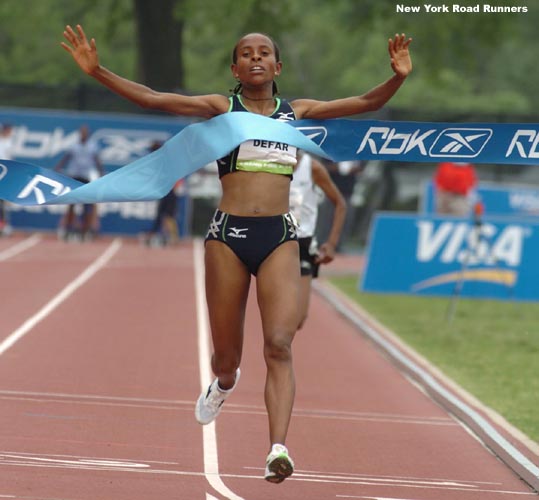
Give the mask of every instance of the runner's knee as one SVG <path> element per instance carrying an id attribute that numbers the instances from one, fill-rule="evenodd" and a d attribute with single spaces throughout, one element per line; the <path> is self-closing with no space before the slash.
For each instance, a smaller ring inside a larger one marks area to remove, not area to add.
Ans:
<path id="1" fill-rule="evenodd" d="M 264 345 L 264 355 L 266 362 L 278 361 L 279 362 L 286 362 L 290 361 L 292 357 L 291 344 L 292 336 L 287 334 L 277 335 L 265 340 Z"/>
<path id="2" fill-rule="evenodd" d="M 211 363 L 214 374 L 218 377 L 223 377 L 229 375 L 235 374 L 236 371 L 240 364 L 240 357 L 235 353 L 228 354 L 224 354 L 214 353 L 212 357 L 212 361 Z"/>

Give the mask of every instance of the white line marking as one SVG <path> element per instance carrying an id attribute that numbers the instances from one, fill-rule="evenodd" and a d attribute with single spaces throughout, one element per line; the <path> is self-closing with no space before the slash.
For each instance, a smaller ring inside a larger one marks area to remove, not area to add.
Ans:
<path id="1" fill-rule="evenodd" d="M 199 372 L 201 384 L 201 390 L 205 390 L 211 382 L 211 376 L 210 357 L 211 355 L 209 337 L 209 324 L 205 299 L 204 269 L 203 258 L 203 244 L 200 238 L 196 238 L 193 242 L 195 280 L 195 291 L 196 295 L 198 336 L 199 364 Z M 209 484 L 218 492 L 230 500 L 244 500 L 229 489 L 223 482 L 219 473 L 217 443 L 215 426 L 215 422 L 203 426 L 204 473 Z"/>
<path id="2" fill-rule="evenodd" d="M 323 471 L 307 470 L 296 470 L 296 472 L 306 476 L 311 476 L 332 475 L 345 478 L 351 478 L 360 480 L 363 479 L 373 479 L 394 481 L 398 480 L 408 482 L 427 481 L 441 483 L 454 483 L 458 482 L 460 484 L 464 483 L 472 485 L 483 485 L 500 486 L 504 483 L 499 482 L 468 480 L 461 480 L 446 478 L 427 478 L 411 476 L 403 476 L 381 475 L 372 476 L 372 475 L 353 473 Z"/>
<path id="3" fill-rule="evenodd" d="M 14 457 L 23 460 L 51 458 L 53 462 L 64 463 L 83 463 L 102 464 L 106 463 L 110 465 L 112 463 L 132 466 L 136 462 L 132 459 L 121 459 L 106 457 L 92 457 L 76 455 L 58 454 L 41 454 L 41 457 L 31 453 L 6 451 L 0 451 L 0 461 L 5 457 Z M 151 466 L 146 464 L 173 465 L 178 465 L 178 462 L 163 461 L 147 460 L 143 460 L 143 467 L 149 467 Z M 137 463 L 142 462 L 137 459 Z"/>
<path id="4" fill-rule="evenodd" d="M 391 497 L 382 497 L 362 496 L 342 495 L 336 495 L 337 498 L 354 498 L 366 500 L 414 500 L 412 499 L 397 498 Z"/>
<path id="5" fill-rule="evenodd" d="M 148 468 L 151 466 L 147 464 L 115 460 L 90 459 L 86 458 L 75 459 L 71 460 L 46 457 L 28 456 L 30 455 L 23 456 L 19 455 L 1 454 L 0 457 L 1 460 L 9 459 L 16 460 L 23 460 L 32 463 L 49 463 L 57 465 L 76 466 L 88 466 L 112 468 Z"/>
<path id="6" fill-rule="evenodd" d="M 537 496 L 537 494 L 533 492 L 522 492 L 506 490 L 488 490 L 483 489 L 479 490 L 474 490 L 473 493 L 485 493 L 503 495 L 510 495 L 509 499 L 517 495 L 522 496 Z M 389 497 L 378 497 L 350 495 L 336 495 L 336 498 L 343 498 L 369 500 L 413 500 L 411 499 L 404 499 Z M 448 488 L 445 490 L 452 491 L 462 491 L 458 488 Z M 489 499 L 493 498 L 489 494 Z"/>
<path id="7" fill-rule="evenodd" d="M 21 253 L 35 245 L 41 241 L 41 236 L 36 234 L 35 234 L 0 252 L 0 262 L 8 259 L 20 253 Z"/>
<path id="8" fill-rule="evenodd" d="M 476 488 L 485 486 L 498 487 L 503 485 L 500 483 L 445 479 L 390 476 L 379 475 L 373 476 L 362 474 L 340 473 L 330 472 L 308 471 L 297 470 L 293 473 L 295 478 L 309 478 L 331 480 L 336 482 L 349 481 L 374 482 L 378 484 L 385 483 L 389 486 L 407 486 L 408 484 L 447 487 L 458 487 L 472 490 Z M 243 467 L 248 470 L 265 470 L 258 467 Z"/>
<path id="9" fill-rule="evenodd" d="M 121 241 L 116 238 L 101 256 L 100 256 L 89 266 L 74 280 L 70 283 L 40 310 L 33 316 L 28 319 L 5 339 L 0 344 L 0 355 L 3 354 L 40 322 L 44 319 L 56 308 L 64 301 L 68 298 L 80 287 L 85 283 L 109 261 L 121 246 Z"/>
<path id="10" fill-rule="evenodd" d="M 50 461 L 36 460 L 22 454 L 15 454 L 13 459 L 0 453 L 0 470 L 4 467 L 23 467 L 53 469 L 122 472 L 128 473 L 194 477 L 207 477 L 207 473 L 170 469 L 156 469 L 144 466 L 151 462 L 146 463 L 126 461 L 112 461 L 113 463 L 100 459 L 94 461 L 88 460 L 78 463 L 72 463 L 68 460 Z M 415 488 L 431 490 L 452 491 L 463 491 L 477 493 L 483 493 L 519 496 L 538 496 L 533 492 L 522 492 L 506 490 L 477 488 L 472 490 L 468 488 L 442 485 L 433 485 L 429 486 L 404 484 L 389 484 L 382 481 L 378 482 L 373 482 L 352 478 L 333 479 L 316 476 L 299 477 L 295 475 L 287 480 L 292 481 L 341 485 L 357 485 L 377 486 L 397 488 Z M 257 481 L 262 481 L 262 476 L 258 475 L 221 474 L 221 477 L 239 479 L 251 479 Z M 365 498 L 360 496 L 335 495 L 340 498 Z M 207 499 L 215 498 L 210 495 Z M 226 498 L 240 498 L 227 496 Z"/>
<path id="11" fill-rule="evenodd" d="M 15 400 L 43 401 L 55 403 L 97 405 L 108 406 L 142 407 L 160 409 L 192 411 L 193 400 L 174 400 L 96 395 L 22 391 L 0 390 L 0 399 Z M 445 417 L 418 417 L 410 415 L 403 415 L 378 413 L 338 411 L 318 409 L 306 410 L 300 408 L 295 410 L 293 414 L 295 418 L 312 418 L 348 421 L 368 421 L 441 426 L 461 426 L 453 418 Z M 236 413 L 267 416 L 264 406 L 247 405 L 227 403 L 226 413 Z"/>
<path id="12" fill-rule="evenodd" d="M 48 398 L 63 398 L 68 399 L 71 404 L 73 399 L 87 400 L 101 402 L 116 402 L 139 403 L 143 406 L 146 404 L 163 404 L 186 405 L 193 405 L 193 400 L 175 400 L 151 398 L 142 398 L 115 396 L 99 395 L 62 393 L 50 392 L 26 391 L 4 390 L 0 390 L 0 398 L 2 395 L 9 396 L 15 396 L 35 398 L 39 400 L 45 400 Z"/>

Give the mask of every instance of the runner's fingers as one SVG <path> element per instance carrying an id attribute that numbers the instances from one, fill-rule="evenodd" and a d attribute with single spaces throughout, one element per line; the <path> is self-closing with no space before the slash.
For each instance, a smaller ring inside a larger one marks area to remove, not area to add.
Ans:
<path id="1" fill-rule="evenodd" d="M 83 43 L 87 43 L 87 39 L 83 29 L 81 25 L 79 23 L 77 26 L 77 30 L 79 34 L 80 40 Z"/>
<path id="2" fill-rule="evenodd" d="M 389 52 L 392 58 L 395 51 L 395 43 L 393 39 L 391 38 L 389 38 L 388 47 Z"/>
<path id="3" fill-rule="evenodd" d="M 63 42 L 61 42 L 61 46 L 67 51 L 71 54 L 73 50 L 70 46 Z"/>
<path id="4" fill-rule="evenodd" d="M 74 32 L 71 27 L 71 26 L 68 25 L 64 31 L 63 34 L 67 41 L 68 41 L 73 45 L 75 45 L 76 41 L 76 36 Z"/>
<path id="5" fill-rule="evenodd" d="M 68 42 L 69 41 L 73 48 L 77 48 L 80 45 L 84 45 L 88 43 L 84 32 L 81 26 L 79 25 L 76 26 L 77 34 L 69 24 L 64 31 L 64 36 Z"/>

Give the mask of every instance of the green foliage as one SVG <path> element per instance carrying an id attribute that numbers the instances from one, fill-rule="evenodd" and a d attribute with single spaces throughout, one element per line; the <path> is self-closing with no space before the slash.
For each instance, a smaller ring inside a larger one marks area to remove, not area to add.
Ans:
<path id="1" fill-rule="evenodd" d="M 114 60 L 114 70 L 126 76 L 133 75 L 134 60 L 136 56 L 133 45 L 133 23 L 124 21 L 131 15 L 131 0 L 80 0 L 76 2 L 65 0 L 27 0 L 23 2 L 15 0 L 3 0 L 0 4 L 0 41 L 2 48 L 0 55 L 0 72 L 2 82 L 17 83 L 54 84 L 62 82 L 71 84 L 75 81 L 89 81 L 69 60 L 69 56 L 59 45 L 64 40 L 62 33 L 67 24 L 74 26 L 79 23 L 83 25 L 89 38 L 96 37 L 101 59 L 105 61 Z"/>
<path id="2" fill-rule="evenodd" d="M 298 14 L 296 3 L 280 0 L 265 2 L 258 0 L 222 0 L 218 2 L 211 0 L 187 0 L 180 10 L 185 22 L 184 34 L 186 75 L 187 88 L 198 94 L 207 93 L 227 93 L 235 84 L 229 68 L 232 61 L 232 51 L 238 40 L 245 34 L 252 32 L 262 32 L 274 37 L 279 45 L 283 46 L 279 35 L 294 27 L 290 19 L 295 19 Z"/>
<path id="3" fill-rule="evenodd" d="M 533 113 L 539 106 L 539 94 L 534 90 L 539 77 L 539 67 L 535 59 L 539 5 L 527 1 L 528 12 L 519 14 L 465 14 L 397 13 L 395 0 L 272 0 L 176 0 L 176 18 L 184 22 L 183 49 L 185 68 L 185 92 L 190 93 L 225 93 L 235 84 L 230 74 L 231 52 L 238 39 L 247 32 L 260 31 L 271 34 L 280 44 L 284 68 L 278 84 L 286 97 L 334 98 L 361 94 L 392 75 L 386 46 L 388 38 L 397 32 L 404 32 L 414 38 L 411 46 L 414 70 L 407 82 L 391 102 L 390 106 L 427 112 L 447 110 L 461 112 Z M 3 82 L 70 84 L 81 81 L 96 84 L 79 71 L 59 46 L 65 24 L 83 24 L 88 35 L 96 38 L 102 63 L 124 77 L 134 78 L 136 59 L 135 28 L 132 0 L 3 0 L 0 4 L 0 69 Z M 512 5 L 505 0 L 490 0 L 491 5 Z M 460 4 L 477 5 L 476 1 L 465 0 Z M 164 46 L 163 50 L 178 49 Z"/>
<path id="4" fill-rule="evenodd" d="M 418 352 L 476 397 L 505 417 L 508 421 L 535 440 L 539 440 L 539 424 L 536 417 L 536 409 L 539 403 L 539 365 L 536 360 L 539 353 L 539 329 L 536 319 L 539 313 L 539 303 L 516 303 L 485 300 L 459 299 L 454 318 L 450 324 L 446 320 L 449 298 L 444 298 L 362 293 L 357 290 L 357 277 L 333 278 L 333 283 L 349 295 Z"/>

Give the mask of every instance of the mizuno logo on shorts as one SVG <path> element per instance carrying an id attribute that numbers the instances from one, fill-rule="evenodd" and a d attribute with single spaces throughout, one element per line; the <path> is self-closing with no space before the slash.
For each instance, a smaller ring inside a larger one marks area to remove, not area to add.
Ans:
<path id="1" fill-rule="evenodd" d="M 229 228 L 230 232 L 226 235 L 229 237 L 238 238 L 247 238 L 247 234 L 243 234 L 244 231 L 248 231 L 248 228 L 241 228 L 231 227 Z"/>

